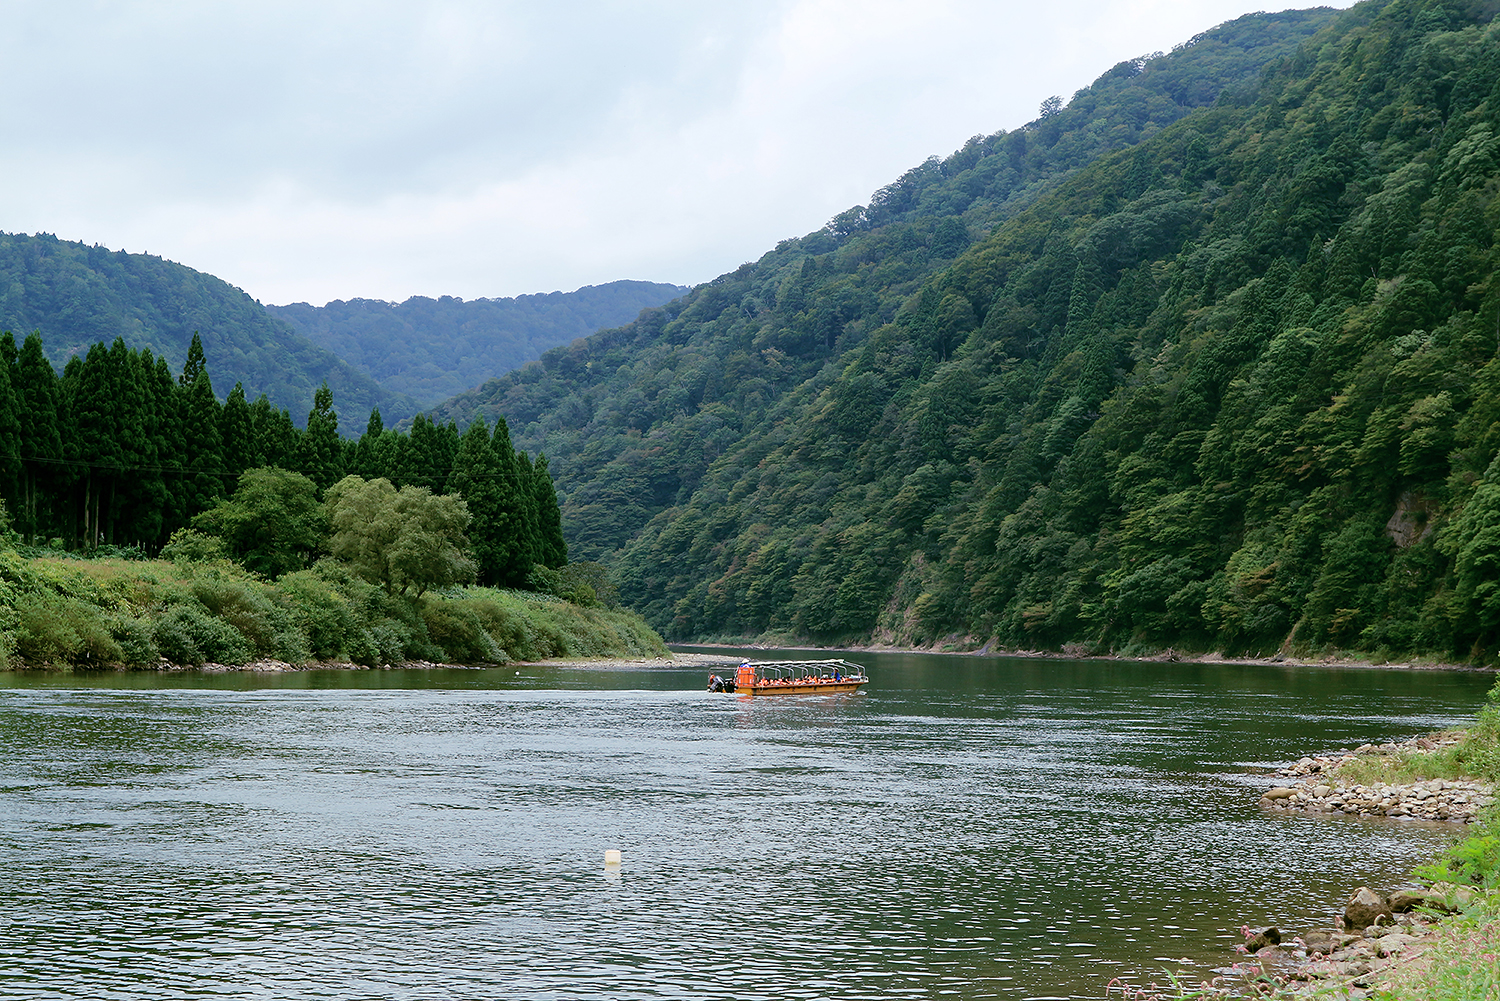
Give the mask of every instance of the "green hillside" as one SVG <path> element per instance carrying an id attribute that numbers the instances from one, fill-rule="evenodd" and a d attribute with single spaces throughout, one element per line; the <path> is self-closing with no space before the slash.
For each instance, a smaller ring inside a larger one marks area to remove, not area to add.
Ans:
<path id="1" fill-rule="evenodd" d="M 1057 366 L 1078 244 L 1098 218 L 1050 219 L 1069 192 L 1101 168 L 1122 173 L 1133 197 L 1111 196 L 1114 210 L 1136 201 L 1141 218 L 1122 227 L 1135 242 L 1101 263 L 1115 284 L 1147 255 L 1178 251 L 1200 219 L 1210 152 L 1204 140 L 1192 146 L 1191 180 L 1161 154 L 1193 118 L 1240 114 L 1256 100 L 1263 67 L 1292 53 L 1336 14 L 1321 10 L 1245 17 L 1198 36 L 1169 54 L 1121 64 L 1025 129 L 973 139 L 947 160 L 929 160 L 813 235 L 784 242 L 762 258 L 635 322 L 561 350 L 438 409 L 441 417 L 508 416 L 520 442 L 546 450 L 565 494 L 565 522 L 573 555 L 614 561 L 627 591 L 656 624 L 676 636 L 754 635 L 771 629 L 821 639 L 867 636 L 889 605 L 902 635 L 922 637 L 904 621 L 915 600 L 903 572 L 940 563 L 955 545 L 934 526 L 984 499 L 985 479 L 1001 474 L 1006 428 L 980 443 L 971 425 L 961 442 L 951 441 L 949 416 L 1024 419 L 1018 407 L 1036 383 Z M 1021 233 L 1034 238 L 1041 217 L 1047 265 L 1063 277 L 1033 274 L 1014 308 L 997 294 L 949 295 L 945 290 L 985 260 L 983 279 L 1006 278 L 1044 255 L 1024 248 L 997 273 L 990 261 Z M 995 326 L 1004 318 L 1006 343 L 1025 337 L 1014 365 L 993 365 Z M 943 629 L 983 631 L 966 602 L 948 604 Z M 941 414 L 951 396 L 976 414 Z M 900 495 L 899 517 L 885 506 Z"/>
<path id="2" fill-rule="evenodd" d="M 370 409 L 378 406 L 386 418 L 398 419 L 414 413 L 417 405 L 406 395 L 382 388 L 374 380 L 272 316 L 244 292 L 215 277 L 149 254 L 131 254 L 59 239 L 49 235 L 0 234 L 0 330 L 13 331 L 18 342 L 34 331 L 41 333 L 48 359 L 59 371 L 71 357 L 84 355 L 91 346 L 122 338 L 131 349 L 148 351 L 177 365 L 186 358 L 193 334 L 200 333 L 205 352 L 213 361 L 216 388 L 222 397 L 239 381 L 252 399 L 263 392 L 274 406 L 301 417 L 311 408 L 315 391 L 326 380 L 351 424 L 362 425 Z"/>
<path id="3" fill-rule="evenodd" d="M 1492 280 L 1500 202 L 1500 34 L 1494 2 L 1371 0 L 1340 14 L 1306 15 L 1316 35 L 1287 45 L 1250 86 L 1227 83 L 1215 100 L 1125 147 L 1030 183 L 1047 189 L 1031 199 L 967 193 L 1042 147 L 1069 142 L 1047 115 L 1024 130 L 979 141 L 925 170 L 934 178 L 909 200 L 934 212 L 885 222 L 890 193 L 632 325 L 558 352 L 448 409 L 507 413 L 521 442 L 546 450 L 562 484 L 572 552 L 613 562 L 622 589 L 669 638 L 760 635 L 1128 650 L 1176 646 L 1270 653 L 1282 649 L 1493 656 L 1500 637 L 1500 288 Z M 1109 134 L 1120 77 L 1108 75 L 1072 104 L 1098 99 L 1083 135 Z M 1130 70 L 1138 80 L 1193 54 L 1202 42 Z M 1243 37 L 1284 17 L 1260 15 L 1230 25 Z"/>
<path id="4" fill-rule="evenodd" d="M 305 303 L 266 307 L 271 314 L 288 322 L 308 339 L 354 365 L 389 390 L 407 395 L 426 407 L 538 358 L 545 351 L 591 333 L 635 319 L 642 309 L 657 307 L 689 290 L 668 284 L 623 280 L 573 291 L 465 301 L 454 297 L 413 297 L 400 304 L 375 300 L 334 301 L 318 308 Z"/>

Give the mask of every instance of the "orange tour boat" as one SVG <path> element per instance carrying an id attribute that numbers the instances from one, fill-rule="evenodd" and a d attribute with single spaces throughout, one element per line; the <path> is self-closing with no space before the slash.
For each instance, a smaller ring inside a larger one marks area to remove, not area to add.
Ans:
<path id="1" fill-rule="evenodd" d="M 841 660 L 753 662 L 743 660 L 733 678 L 722 678 L 717 675 L 710 675 L 708 691 L 751 695 L 828 694 L 855 692 L 869 681 L 863 666 Z"/>

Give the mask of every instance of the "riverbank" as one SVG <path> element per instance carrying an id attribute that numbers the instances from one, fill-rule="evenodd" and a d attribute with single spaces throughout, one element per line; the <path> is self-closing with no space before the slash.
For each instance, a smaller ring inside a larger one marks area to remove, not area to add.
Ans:
<path id="1" fill-rule="evenodd" d="M 1462 749 L 1465 733 L 1448 732 L 1377 745 L 1369 744 L 1332 754 L 1308 756 L 1275 772 L 1278 782 L 1262 794 L 1262 806 L 1282 812 L 1335 813 L 1400 820 L 1472 823 L 1496 801 L 1493 783 L 1465 776 L 1445 759 Z"/>
<path id="2" fill-rule="evenodd" d="M 743 643 L 675 643 L 671 645 L 710 649 L 741 650 L 808 650 L 830 653 L 931 654 L 974 657 L 1009 657 L 1030 659 L 1081 660 L 1113 662 L 1208 664 L 1223 665 L 1282 667 L 1327 667 L 1359 669 L 1438 671 L 1468 671 L 1482 673 L 1500 673 L 1500 666 L 1456 663 L 1433 659 L 1413 658 L 1398 661 L 1380 660 L 1343 653 L 1304 658 L 1280 654 L 1269 657 L 1227 656 L 1218 652 L 1196 653 L 1168 649 L 1148 654 L 1097 653 L 1082 645 L 1070 645 L 1061 650 L 999 648 L 986 644 L 976 649 L 956 649 L 952 643 L 939 643 L 924 647 L 874 644 L 827 646 L 791 643 L 784 646 L 747 641 Z"/>
<path id="3" fill-rule="evenodd" d="M 716 654 L 706 654 L 684 651 L 668 651 L 666 655 L 645 656 L 570 658 L 552 658 L 530 661 L 518 661 L 516 665 L 547 668 L 591 669 L 605 670 L 621 668 L 642 669 L 689 669 L 698 668 L 710 670 L 733 669 L 742 658 Z"/>
<path id="4" fill-rule="evenodd" d="M 1350 814 L 1401 821 L 1465 825 L 1465 837 L 1431 863 L 1415 869 L 1413 882 L 1384 893 L 1365 885 L 1354 890 L 1332 927 L 1310 929 L 1292 937 L 1273 927 L 1247 934 L 1244 951 L 1255 955 L 1255 965 L 1246 968 L 1254 983 L 1279 996 L 1398 1001 L 1475 1001 L 1500 997 L 1500 842 L 1500 816 L 1495 809 L 1500 757 L 1500 688 L 1496 686 L 1473 727 L 1301 759 L 1278 770 L 1261 803 L 1267 810 Z"/>
<path id="5" fill-rule="evenodd" d="M 637 615 L 627 610 L 575 604 L 550 595 L 492 588 L 455 586 L 418 594 L 386 592 L 332 559 L 269 581 L 228 560 L 147 560 L 26 557 L 0 549 L 0 669 L 57 671 L 142 670 L 242 670 L 259 671 L 438 664 L 500 664 L 556 658 L 669 657 L 664 641 Z"/>

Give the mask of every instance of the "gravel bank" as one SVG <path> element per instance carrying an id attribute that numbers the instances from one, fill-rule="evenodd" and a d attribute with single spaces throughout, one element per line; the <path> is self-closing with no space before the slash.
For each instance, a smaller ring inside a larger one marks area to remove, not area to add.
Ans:
<path id="1" fill-rule="evenodd" d="M 1481 809 L 1495 802 L 1495 791 L 1489 784 L 1477 781 L 1436 779 L 1406 783 L 1384 783 L 1364 784 L 1345 781 L 1338 777 L 1339 768 L 1364 756 L 1390 756 L 1406 753 L 1428 753 L 1458 741 L 1458 736 L 1423 736 L 1399 743 L 1367 744 L 1350 751 L 1315 757 L 1306 757 L 1275 772 L 1279 782 L 1262 795 L 1262 805 L 1273 810 L 1312 813 L 1339 813 L 1407 820 L 1472 822 Z"/>

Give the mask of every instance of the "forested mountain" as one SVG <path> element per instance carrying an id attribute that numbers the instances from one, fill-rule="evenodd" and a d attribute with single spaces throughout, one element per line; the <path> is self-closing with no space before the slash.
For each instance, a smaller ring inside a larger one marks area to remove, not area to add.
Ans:
<path id="1" fill-rule="evenodd" d="M 0 330 L 11 330 L 18 340 L 35 331 L 41 334 L 49 361 L 60 370 L 68 359 L 121 336 L 129 347 L 178 362 L 186 357 L 193 334 L 200 334 L 205 350 L 215 361 L 215 377 L 222 393 L 239 381 L 252 397 L 265 392 L 272 404 L 300 416 L 307 412 L 317 388 L 326 382 L 339 398 L 347 415 L 360 421 L 375 406 L 391 419 L 407 417 L 418 409 L 410 398 L 384 388 L 328 350 L 319 347 L 267 312 L 250 296 L 215 277 L 149 254 L 131 254 L 59 239 L 50 235 L 0 234 Z"/>
<path id="2" fill-rule="evenodd" d="M 400 304 L 375 300 L 334 301 L 318 308 L 305 303 L 266 307 L 271 314 L 288 322 L 308 339 L 364 371 L 386 389 L 412 397 L 426 407 L 538 358 L 545 351 L 596 331 L 632 320 L 645 308 L 656 307 L 689 291 L 683 286 L 624 280 L 570 291 L 465 301 L 454 297 L 413 297 Z"/>
<path id="3" fill-rule="evenodd" d="M 1494 236 L 1500 217 L 1500 33 L 1494 0 L 1367 0 L 1347 11 L 1243 17 L 1165 56 L 1122 65 L 1024 129 L 974 140 L 945 161 L 930 161 L 830 224 L 626 326 L 560 350 L 441 409 L 441 414 L 507 414 L 520 442 L 547 449 L 566 496 L 563 518 L 575 554 L 612 561 L 624 595 L 671 637 L 784 636 L 1139 650 L 1170 645 L 1258 652 L 1332 647 L 1490 657 L 1500 643 L 1500 316 Z"/>

